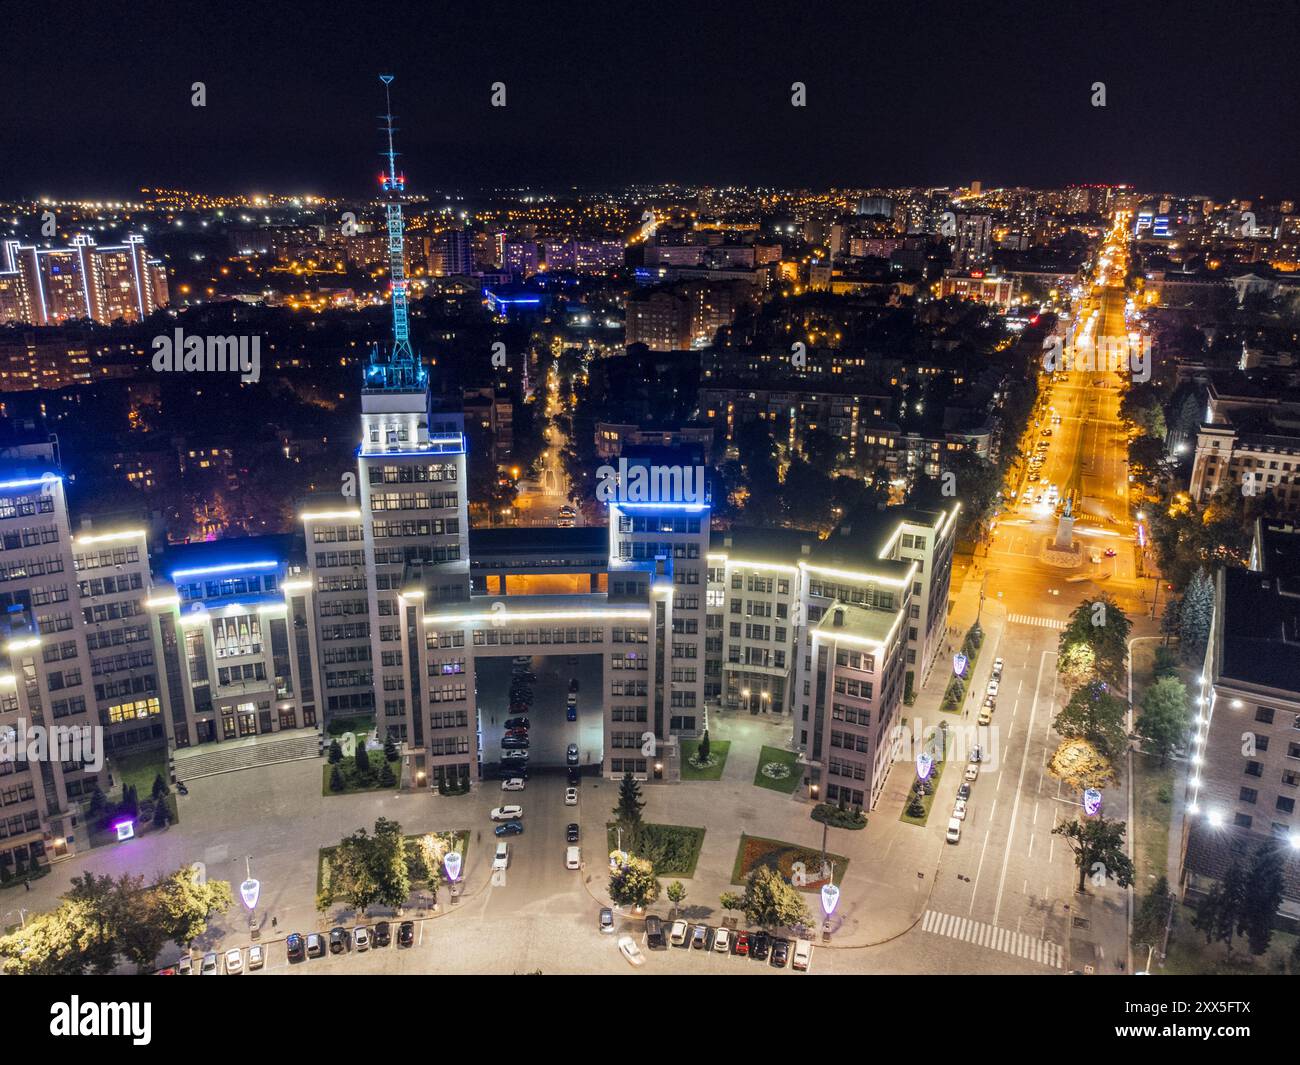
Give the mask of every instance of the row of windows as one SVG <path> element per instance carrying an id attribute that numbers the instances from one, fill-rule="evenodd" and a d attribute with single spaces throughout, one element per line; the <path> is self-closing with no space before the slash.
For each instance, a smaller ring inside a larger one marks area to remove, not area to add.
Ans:
<path id="1" fill-rule="evenodd" d="M 110 566 L 122 566 L 139 562 L 139 547 L 133 547 L 111 549 L 74 555 L 74 568 L 79 571 Z"/>

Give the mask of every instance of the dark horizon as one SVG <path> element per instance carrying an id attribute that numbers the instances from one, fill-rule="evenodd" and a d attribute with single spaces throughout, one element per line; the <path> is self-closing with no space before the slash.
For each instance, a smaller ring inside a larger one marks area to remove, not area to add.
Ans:
<path id="1" fill-rule="evenodd" d="M 1195 2 L 1143 11 L 1107 4 L 1041 14 L 992 1 L 970 18 L 935 4 L 880 10 L 859 4 L 823 3 L 812 15 L 672 2 L 612 15 L 600 6 L 567 4 L 511 14 L 392 3 L 379 10 L 297 4 L 179 14 L 176 5 L 138 4 L 123 13 L 87 4 L 72 17 L 32 10 L 13 13 L 0 87 L 9 120 L 0 135 L 0 196 L 127 199 L 150 185 L 221 194 L 264 192 L 368 196 L 380 164 L 381 71 L 395 74 L 393 107 L 410 191 L 513 185 L 598 187 L 667 182 L 800 188 L 963 185 L 1053 187 L 1082 183 L 1127 183 L 1150 192 L 1296 198 L 1300 93 L 1292 64 L 1299 40 L 1293 4 L 1231 10 Z M 807 84 L 807 108 L 789 104 L 793 81 Z M 1107 107 L 1091 107 L 1091 84 L 1106 83 Z M 207 107 L 191 107 L 191 83 L 206 84 Z M 490 106 L 491 84 L 506 84 L 507 107 Z"/>

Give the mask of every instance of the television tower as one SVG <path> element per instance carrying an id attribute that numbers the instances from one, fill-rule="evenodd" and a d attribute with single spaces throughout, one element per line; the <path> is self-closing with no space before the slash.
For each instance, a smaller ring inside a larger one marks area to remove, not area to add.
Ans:
<path id="1" fill-rule="evenodd" d="M 404 268 L 404 226 L 402 206 L 405 190 L 405 176 L 397 170 L 390 88 L 395 76 L 384 74 L 379 77 L 385 88 L 386 106 L 384 131 L 387 135 L 387 150 L 380 153 L 387 161 L 387 169 L 379 175 L 380 187 L 386 195 L 385 209 L 387 222 L 391 288 L 390 293 L 393 317 L 393 346 L 387 363 L 380 362 L 377 349 L 372 355 L 371 364 L 367 371 L 367 386 L 391 389 L 421 389 L 427 381 L 421 362 L 412 349 L 409 338 L 407 287 Z"/>

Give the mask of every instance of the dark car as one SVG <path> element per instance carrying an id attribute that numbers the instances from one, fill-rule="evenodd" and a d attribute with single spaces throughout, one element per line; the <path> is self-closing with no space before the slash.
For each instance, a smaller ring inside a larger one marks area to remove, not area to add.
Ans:
<path id="1" fill-rule="evenodd" d="M 566 709 L 566 717 L 568 721 L 577 721 L 577 709 L 576 704 L 569 704 Z"/>
<path id="2" fill-rule="evenodd" d="M 577 678 L 571 678 L 568 689 L 570 693 L 577 693 L 579 690 L 579 682 Z"/>
<path id="3" fill-rule="evenodd" d="M 579 767 L 569 766 L 567 772 L 568 782 L 569 786 L 576 786 L 580 785 L 581 775 Z"/>
<path id="4" fill-rule="evenodd" d="M 494 834 L 499 837 L 522 834 L 524 830 L 523 821 L 515 820 L 508 820 L 494 827 Z"/>
<path id="5" fill-rule="evenodd" d="M 577 766 L 579 763 L 579 750 L 577 744 L 570 744 L 566 747 L 566 761 L 569 766 Z"/>
<path id="6" fill-rule="evenodd" d="M 695 925 L 692 930 L 690 943 L 692 948 L 702 950 L 707 948 L 711 930 L 707 925 Z"/>
<path id="7" fill-rule="evenodd" d="M 375 925 L 373 938 L 374 944 L 378 947 L 388 946 L 391 941 L 391 927 L 389 922 L 385 921 L 380 921 Z"/>
<path id="8" fill-rule="evenodd" d="M 286 945 L 288 960 L 292 962 L 299 962 L 304 960 L 306 955 L 305 941 L 303 935 L 296 933 L 291 933 L 286 940 Z"/>
<path id="9" fill-rule="evenodd" d="M 350 937 L 348 931 L 341 927 L 334 927 L 329 934 L 329 949 L 331 953 L 336 954 L 342 953 L 348 950 L 350 946 Z"/>
<path id="10" fill-rule="evenodd" d="M 645 924 L 646 934 L 646 944 L 649 949 L 658 950 L 666 949 L 667 945 L 661 918 L 656 915 L 647 915 Z"/>
<path id="11" fill-rule="evenodd" d="M 508 737 L 527 738 L 529 734 L 529 729 L 526 727 L 513 727 L 506 730 L 505 735 Z"/>
<path id="12" fill-rule="evenodd" d="M 775 939 L 772 944 L 770 964 L 774 967 L 783 968 L 786 966 L 789 955 L 789 941 L 785 939 Z"/>
<path id="13" fill-rule="evenodd" d="M 529 748 L 530 742 L 526 736 L 516 736 L 508 735 L 502 738 L 501 745 L 503 749 L 508 749 L 521 750 Z"/>
<path id="14" fill-rule="evenodd" d="M 579 825 L 576 823 L 568 823 L 566 830 L 566 843 L 575 843 L 579 842 Z"/>
<path id="15" fill-rule="evenodd" d="M 508 730 L 519 728 L 528 729 L 530 726 L 529 717 L 515 717 L 507 719 L 503 726 Z"/>
<path id="16" fill-rule="evenodd" d="M 401 947 L 411 947 L 414 942 L 414 922 L 410 921 L 404 921 L 399 925 L 398 936 L 398 945 Z"/>
<path id="17" fill-rule="evenodd" d="M 518 778 L 527 780 L 529 776 L 526 763 L 513 762 L 503 764 L 496 769 L 496 776 L 501 779 L 509 779 Z"/>
<path id="18" fill-rule="evenodd" d="M 767 959 L 769 951 L 770 941 L 769 935 L 765 932 L 760 931 L 753 934 L 750 943 L 750 956 L 756 960 L 763 961 Z"/>
<path id="19" fill-rule="evenodd" d="M 963 782 L 958 786 L 957 797 L 959 799 L 965 800 L 969 799 L 971 792 L 970 784 L 967 782 Z"/>

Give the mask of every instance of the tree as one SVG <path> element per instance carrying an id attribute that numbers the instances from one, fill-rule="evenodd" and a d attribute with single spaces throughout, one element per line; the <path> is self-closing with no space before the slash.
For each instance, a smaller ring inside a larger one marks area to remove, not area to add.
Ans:
<path id="1" fill-rule="evenodd" d="M 152 787 L 151 796 L 155 802 L 169 794 L 170 790 L 168 785 L 160 773 L 155 776 Z"/>
<path id="2" fill-rule="evenodd" d="M 687 891 L 684 885 L 679 881 L 673 881 L 667 888 L 666 893 L 669 900 L 673 905 L 674 915 L 687 895 Z"/>
<path id="3" fill-rule="evenodd" d="M 410 879 L 406 855 L 406 843 L 396 822 L 381 818 L 376 821 L 373 836 L 362 829 L 343 839 L 330 857 L 328 879 L 318 897 L 318 908 L 323 910 L 340 900 L 362 913 L 377 904 L 395 908 L 403 904 L 410 893 Z"/>
<path id="4" fill-rule="evenodd" d="M 649 861 L 633 856 L 627 856 L 611 871 L 608 888 L 611 899 L 618 905 L 644 908 L 657 900 L 661 892 L 661 886 Z"/>
<path id="5" fill-rule="evenodd" d="M 1179 619 L 1182 656 L 1185 661 L 1196 662 L 1203 656 L 1208 641 L 1214 605 L 1214 589 L 1213 582 L 1206 569 L 1198 569 L 1189 583 L 1182 598 Z"/>
<path id="6" fill-rule="evenodd" d="M 1215 883 L 1199 903 L 1193 923 L 1204 935 L 1207 946 L 1216 941 L 1224 942 L 1231 953 L 1232 939 L 1242 913 L 1245 894 L 1245 884 L 1244 873 L 1238 860 L 1234 857 L 1223 879 Z"/>
<path id="7" fill-rule="evenodd" d="M 343 756 L 341 747 L 337 738 L 332 739 L 328 749 L 328 763 L 337 766 L 341 761 Z"/>
<path id="8" fill-rule="evenodd" d="M 157 912 L 166 939 L 185 949 L 207 930 L 207 922 L 212 915 L 228 911 L 234 902 L 230 882 L 209 879 L 202 883 L 196 882 L 193 867 L 183 866 L 156 884 Z"/>
<path id="9" fill-rule="evenodd" d="M 1126 747 L 1128 737 L 1125 728 L 1127 703 L 1112 693 L 1104 681 L 1094 679 L 1076 690 L 1053 722 L 1053 728 L 1066 739 L 1084 738 L 1113 758 Z"/>
<path id="10" fill-rule="evenodd" d="M 1077 648 L 1085 647 L 1091 650 L 1094 659 L 1093 668 L 1096 674 L 1115 688 L 1119 688 L 1126 677 L 1127 645 L 1132 623 L 1112 595 L 1104 593 L 1095 599 L 1084 600 L 1072 613 L 1059 641 L 1060 669 L 1067 663 L 1077 661 Z"/>
<path id="11" fill-rule="evenodd" d="M 701 765 L 707 765 L 710 755 L 710 742 L 708 729 L 704 729 L 697 751 L 697 758 Z"/>
<path id="12" fill-rule="evenodd" d="M 384 748 L 384 753 L 385 759 L 389 762 L 396 761 L 399 757 L 399 750 L 391 735 L 385 739 Z"/>
<path id="13" fill-rule="evenodd" d="M 84 973 L 87 960 L 83 950 L 82 926 L 67 903 L 54 912 L 30 915 L 21 928 L 0 939 L 0 957 L 3 961 L 3 972 L 8 975 L 80 975 Z"/>
<path id="14" fill-rule="evenodd" d="M 1074 855 L 1079 875 L 1078 891 L 1083 892 L 1088 874 L 1114 880 L 1119 887 L 1129 887 L 1133 881 L 1133 865 L 1124 850 L 1125 822 L 1112 821 L 1100 817 L 1064 822 L 1052 830 L 1052 834 L 1061 836 Z"/>
<path id="15" fill-rule="evenodd" d="M 1186 688 L 1177 677 L 1167 676 L 1157 681 L 1146 690 L 1141 703 L 1141 711 L 1135 723 L 1137 733 L 1154 753 L 1159 755 L 1162 766 L 1166 765 L 1169 757 L 1183 742 L 1191 725 L 1191 717 Z"/>
<path id="16" fill-rule="evenodd" d="M 1178 654 L 1172 648 L 1162 645 L 1155 649 L 1153 668 L 1153 675 L 1156 680 L 1168 677 L 1178 678 L 1180 665 Z"/>
<path id="17" fill-rule="evenodd" d="M 170 812 L 165 797 L 161 797 L 155 802 L 154 812 L 152 820 L 154 827 L 161 829 L 166 828 L 170 822 Z"/>
<path id="18" fill-rule="evenodd" d="M 340 766 L 336 763 L 331 770 L 329 785 L 331 791 L 336 792 L 340 792 L 344 790 L 346 785 Z"/>
<path id="19" fill-rule="evenodd" d="M 1133 922 L 1132 943 L 1134 947 L 1159 948 L 1163 942 L 1165 933 L 1175 900 L 1174 896 L 1169 893 L 1167 877 L 1161 876 L 1148 894 L 1142 898 Z"/>
<path id="20" fill-rule="evenodd" d="M 392 787 L 396 785 L 396 779 L 390 762 L 385 760 L 379 775 L 379 784 L 383 787 Z"/>
<path id="21" fill-rule="evenodd" d="M 754 870 L 747 880 L 742 902 L 742 908 L 749 922 L 760 927 L 782 927 L 803 924 L 809 920 L 809 914 L 802 895 L 776 869 L 764 866 Z"/>
<path id="22" fill-rule="evenodd" d="M 720 896 L 720 904 L 724 912 L 740 911 L 744 909 L 744 897 L 738 893 L 732 892 L 723 892 Z"/>
<path id="23" fill-rule="evenodd" d="M 372 776 L 372 769 L 368 752 L 365 745 L 365 741 L 361 740 L 357 744 L 354 762 L 356 777 L 363 782 L 368 781 Z"/>
<path id="24" fill-rule="evenodd" d="M 1259 956 L 1266 952 L 1272 937 L 1277 912 L 1282 901 L 1284 877 L 1284 861 L 1276 845 L 1267 842 L 1256 848 L 1242 893 L 1242 902 L 1237 919 L 1237 933 L 1246 935 L 1251 954 Z"/>
<path id="25" fill-rule="evenodd" d="M 632 827 L 640 825 L 642 818 L 642 810 L 645 804 L 640 799 L 640 787 L 630 771 L 625 773 L 620 784 L 618 804 L 613 811 L 615 818 L 621 823 L 626 826 Z"/>

